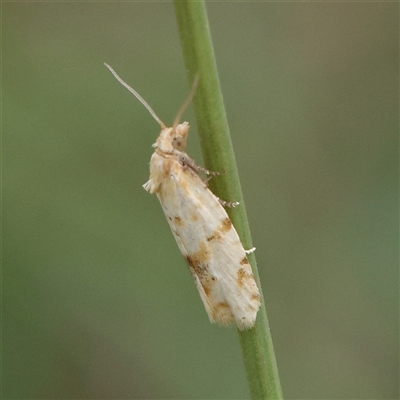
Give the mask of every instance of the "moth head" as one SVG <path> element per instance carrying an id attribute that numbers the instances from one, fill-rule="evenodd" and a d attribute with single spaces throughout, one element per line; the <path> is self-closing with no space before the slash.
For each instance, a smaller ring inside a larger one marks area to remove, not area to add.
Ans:
<path id="1" fill-rule="evenodd" d="M 166 127 L 162 128 L 159 136 L 156 141 L 153 145 L 153 147 L 165 153 L 170 153 L 176 150 L 182 152 L 186 149 L 187 137 L 189 132 L 190 126 L 188 122 L 184 122 L 179 124 L 174 127 L 168 128 Z"/>
<path id="2" fill-rule="evenodd" d="M 190 126 L 188 122 L 184 122 L 182 123 L 177 125 L 175 129 L 172 130 L 172 145 L 174 149 L 182 152 L 185 151 L 186 146 L 187 142 L 187 137 L 189 132 Z"/>

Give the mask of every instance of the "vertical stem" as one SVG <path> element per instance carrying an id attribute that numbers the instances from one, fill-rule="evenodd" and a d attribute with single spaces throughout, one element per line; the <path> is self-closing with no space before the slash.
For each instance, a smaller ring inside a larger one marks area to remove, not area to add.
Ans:
<path id="1" fill-rule="evenodd" d="M 226 173 L 210 181 L 210 186 L 217 195 L 227 201 L 240 201 L 241 205 L 235 209 L 228 211 L 245 248 L 250 249 L 252 245 L 251 237 L 239 179 L 238 173 L 219 81 L 205 5 L 203 0 L 174 0 L 175 8 L 183 52 L 188 74 L 189 82 L 192 83 L 196 74 L 200 73 L 200 80 L 196 95 L 193 102 L 203 155 L 206 168 L 215 171 L 222 171 Z M 282 399 L 282 394 L 269 326 L 264 303 L 262 300 L 255 327 L 246 331 L 238 331 L 248 380 L 252 399 Z M 249 258 L 263 300 L 262 292 L 254 252 Z"/>

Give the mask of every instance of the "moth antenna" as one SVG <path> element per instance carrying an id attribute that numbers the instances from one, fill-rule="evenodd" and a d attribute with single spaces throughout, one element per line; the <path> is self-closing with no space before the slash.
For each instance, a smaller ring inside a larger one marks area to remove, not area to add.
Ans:
<path id="1" fill-rule="evenodd" d="M 154 119 L 158 122 L 162 129 L 166 128 L 166 126 L 159 118 L 154 111 L 146 101 L 140 96 L 138 92 L 137 92 L 123 80 L 120 77 L 114 70 L 111 66 L 106 63 L 103 64 L 109 69 L 112 74 L 117 80 L 120 83 L 134 95 L 145 107 L 150 113 Z"/>
<path id="2" fill-rule="evenodd" d="M 179 123 L 183 113 L 191 102 L 195 94 L 198 85 L 199 79 L 199 73 L 197 73 L 193 82 L 191 90 L 188 96 L 182 105 L 177 114 L 173 124 L 173 130 L 175 130 L 175 129 Z"/>

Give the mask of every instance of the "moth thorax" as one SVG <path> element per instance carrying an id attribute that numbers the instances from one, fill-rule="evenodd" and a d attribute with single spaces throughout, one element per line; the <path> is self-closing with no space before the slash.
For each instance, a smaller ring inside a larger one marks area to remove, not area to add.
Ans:
<path id="1" fill-rule="evenodd" d="M 180 151 L 184 151 L 186 147 L 186 142 L 190 127 L 188 122 L 183 122 L 182 124 L 178 124 L 173 130 L 172 135 L 172 145 L 174 149 Z"/>

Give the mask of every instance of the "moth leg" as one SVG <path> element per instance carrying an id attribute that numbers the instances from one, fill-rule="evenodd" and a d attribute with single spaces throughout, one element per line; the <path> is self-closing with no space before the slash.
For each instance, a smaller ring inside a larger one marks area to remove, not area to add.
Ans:
<path id="1" fill-rule="evenodd" d="M 239 205 L 241 203 L 239 202 L 228 202 L 221 199 L 217 197 L 218 200 L 222 206 L 227 207 L 231 207 L 233 208 Z"/>
<path id="2" fill-rule="evenodd" d="M 205 173 L 205 174 L 213 176 L 220 175 L 221 173 L 217 171 L 211 171 L 206 169 L 206 168 L 199 166 L 196 165 L 197 169 L 200 171 Z"/>
<path id="3" fill-rule="evenodd" d="M 246 254 L 250 254 L 254 252 L 255 252 L 256 248 L 257 247 L 254 247 L 248 250 L 245 250 L 245 252 Z"/>
<path id="4" fill-rule="evenodd" d="M 196 162 L 192 159 L 185 153 L 180 153 L 179 158 L 180 163 L 184 166 L 186 166 L 190 168 L 197 173 L 199 172 L 203 172 L 208 175 L 214 176 L 215 175 L 220 175 L 220 172 L 213 171 L 207 170 L 207 169 L 196 164 Z"/>

